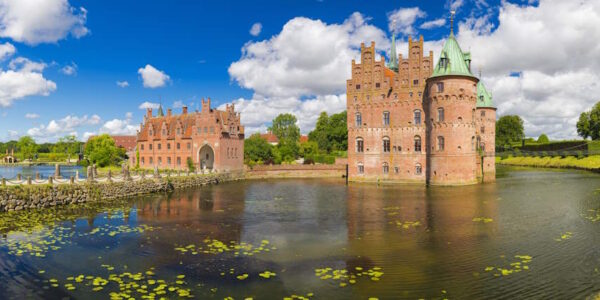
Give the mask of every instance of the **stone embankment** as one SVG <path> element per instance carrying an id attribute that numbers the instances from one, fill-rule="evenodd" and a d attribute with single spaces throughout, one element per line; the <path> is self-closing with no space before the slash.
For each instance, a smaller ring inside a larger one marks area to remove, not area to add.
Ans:
<path id="1" fill-rule="evenodd" d="M 297 165 L 257 165 L 246 169 L 245 178 L 250 179 L 279 178 L 319 178 L 334 177 L 341 178 L 346 175 L 346 164 L 335 164 L 331 165 L 323 164 L 317 164 L 313 165 L 309 164 L 305 165 L 295 164 Z"/>
<path id="2" fill-rule="evenodd" d="M 52 184 L 28 185 L 24 184 L 9 186 L 5 185 L 0 188 L 0 211 L 14 211 L 26 209 L 36 209 L 62 205 L 102 201 L 158 192 L 165 192 L 179 189 L 235 180 L 242 178 L 242 173 L 219 173 L 215 174 L 199 175 L 193 174 L 178 176 L 170 176 L 142 178 L 137 180 L 107 181 L 101 182 L 93 181 L 71 184 Z"/>

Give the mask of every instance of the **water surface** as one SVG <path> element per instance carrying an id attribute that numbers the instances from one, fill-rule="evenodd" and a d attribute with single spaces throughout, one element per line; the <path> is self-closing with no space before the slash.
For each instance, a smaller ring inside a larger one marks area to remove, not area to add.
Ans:
<path id="1" fill-rule="evenodd" d="M 29 166 L 25 165 L 4 166 L 0 166 L 0 178 L 16 179 L 18 174 L 21 174 L 23 180 L 30 176 L 34 180 L 38 172 L 41 179 L 46 179 L 50 176 L 54 176 L 55 170 L 55 165 L 33 165 Z M 80 166 L 72 165 L 60 165 L 61 174 L 62 178 L 70 178 L 70 176 L 75 176 L 77 171 L 79 171 L 79 177 L 83 178 L 86 176 L 84 168 Z"/>
<path id="2" fill-rule="evenodd" d="M 103 299 L 122 296 L 139 298 L 152 294 L 163 283 L 166 298 L 191 296 L 204 299 L 244 298 L 275 299 L 296 295 L 317 299 L 419 299 L 585 299 L 600 293 L 600 212 L 600 175 L 577 171 L 554 171 L 527 169 L 502 169 L 496 183 L 463 187 L 425 187 L 414 185 L 392 185 L 352 184 L 348 187 L 339 179 L 251 180 L 137 198 L 110 205 L 89 205 L 39 213 L 3 214 L 0 218 L 0 230 L 6 233 L 0 241 L 0 298 L 40 298 Z"/>

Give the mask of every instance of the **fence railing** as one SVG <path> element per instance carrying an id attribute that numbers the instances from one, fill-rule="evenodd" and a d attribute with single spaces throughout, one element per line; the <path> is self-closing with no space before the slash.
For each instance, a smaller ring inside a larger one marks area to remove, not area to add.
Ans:
<path id="1" fill-rule="evenodd" d="M 519 157 L 559 157 L 564 158 L 570 156 L 582 158 L 594 155 L 600 155 L 600 150 L 581 150 L 547 151 L 524 151 L 514 150 L 512 151 L 497 152 L 496 156 L 503 158 L 510 157 L 508 156 Z"/>
<path id="2" fill-rule="evenodd" d="M 205 174 L 217 173 L 217 171 L 210 169 L 191 172 L 189 171 L 161 171 L 157 169 L 153 171 L 142 170 L 136 171 L 130 171 L 127 169 L 122 170 L 118 175 L 114 175 L 110 169 L 107 174 L 99 177 L 95 169 L 88 169 L 88 173 L 86 178 L 81 178 L 78 171 L 72 176 L 65 178 L 60 175 L 60 167 L 57 167 L 55 174 L 44 179 L 41 178 L 38 172 L 34 178 L 30 176 L 25 177 L 18 173 L 14 179 L 0 178 L 0 185 L 5 186 L 32 185 L 41 185 L 80 184 L 96 182 L 102 183 L 109 182 L 117 182 L 138 181 L 152 178 L 156 179 L 164 177 L 180 177 L 195 176 Z"/>

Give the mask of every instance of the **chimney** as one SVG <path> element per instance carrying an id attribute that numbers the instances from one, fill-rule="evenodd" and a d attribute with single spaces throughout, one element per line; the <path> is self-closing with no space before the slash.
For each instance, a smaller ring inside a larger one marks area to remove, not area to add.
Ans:
<path id="1" fill-rule="evenodd" d="M 182 114 L 185 114 L 183 115 L 187 114 L 188 110 L 188 107 L 187 106 L 183 106 L 182 109 Z"/>
<path id="2" fill-rule="evenodd" d="M 172 116 L 172 110 L 170 107 L 167 112 L 167 116 L 170 117 Z"/>
<path id="3" fill-rule="evenodd" d="M 148 118 L 152 118 L 152 108 L 147 108 L 147 116 Z"/>

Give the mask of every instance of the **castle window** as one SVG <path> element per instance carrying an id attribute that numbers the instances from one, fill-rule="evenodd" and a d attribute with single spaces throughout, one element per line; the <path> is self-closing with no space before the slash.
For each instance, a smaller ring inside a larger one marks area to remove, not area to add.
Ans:
<path id="1" fill-rule="evenodd" d="M 208 127 L 204 127 L 204 133 L 208 133 Z"/>
<path id="2" fill-rule="evenodd" d="M 386 112 L 383 112 L 383 125 L 385 126 L 389 126 L 390 124 L 390 113 L 388 111 L 384 111 Z"/>
<path id="3" fill-rule="evenodd" d="M 398 99 L 398 94 L 396 93 L 394 93 L 394 99 Z"/>
<path id="4" fill-rule="evenodd" d="M 153 149 L 153 145 L 151 144 L 149 144 L 149 150 L 152 150 Z"/>
<path id="5" fill-rule="evenodd" d="M 153 157 L 150 157 L 149 160 L 149 164 L 151 164 L 152 166 L 153 162 Z"/>
<path id="6" fill-rule="evenodd" d="M 181 129 L 179 128 L 178 127 L 176 131 L 177 135 L 180 135 L 181 133 Z"/>
<path id="7" fill-rule="evenodd" d="M 397 175 L 399 172 L 399 167 L 395 166 L 397 167 L 394 167 L 394 170 Z"/>
<path id="8" fill-rule="evenodd" d="M 364 142 L 362 138 L 357 138 L 356 141 L 356 152 L 364 152 Z"/>
<path id="9" fill-rule="evenodd" d="M 485 143 L 481 143 L 480 147 L 482 152 L 485 152 Z"/>
<path id="10" fill-rule="evenodd" d="M 389 167 L 388 163 L 383 163 L 383 174 L 388 174 L 389 172 Z"/>
<path id="11" fill-rule="evenodd" d="M 167 135 L 166 130 L 167 129 L 163 129 L 162 132 L 163 137 L 165 135 Z"/>
<path id="12" fill-rule="evenodd" d="M 214 127 L 210 127 L 210 133 L 214 133 L 215 132 Z M 238 128 L 238 130 L 239 130 L 239 129 Z"/>
<path id="13" fill-rule="evenodd" d="M 177 143 L 176 145 L 176 149 L 179 150 L 180 148 L 180 143 Z"/>
<path id="14" fill-rule="evenodd" d="M 181 157 L 177 157 L 177 160 L 176 161 L 178 166 L 182 165 L 181 164 Z"/>
<path id="15" fill-rule="evenodd" d="M 161 149 L 162 144 L 161 143 L 158 143 L 157 147 L 158 145 L 158 150 L 162 150 Z"/>
<path id="16" fill-rule="evenodd" d="M 483 134 L 485 133 L 485 128 L 483 125 L 480 129 L 480 133 Z"/>
<path id="17" fill-rule="evenodd" d="M 442 92 L 444 91 L 444 83 L 442 82 L 438 82 L 437 85 L 437 92 L 441 93 Z"/>
<path id="18" fill-rule="evenodd" d="M 141 160 L 141 164 L 144 165 L 145 161 L 144 157 L 142 157 Z"/>
<path id="19" fill-rule="evenodd" d="M 167 157 L 167 164 L 170 165 L 171 165 L 171 157 Z"/>
<path id="20" fill-rule="evenodd" d="M 417 86 L 419 84 L 419 80 L 418 79 L 414 79 L 416 80 L 413 80 L 413 85 Z"/>
<path id="21" fill-rule="evenodd" d="M 364 165 L 362 163 L 358 163 L 358 173 L 360 174 L 364 174 Z"/>
<path id="22" fill-rule="evenodd" d="M 170 150 L 171 148 L 170 143 L 167 143 L 167 149 Z"/>
<path id="23" fill-rule="evenodd" d="M 423 95 L 421 94 L 423 93 L 419 92 L 418 93 L 419 98 Z"/>
<path id="24" fill-rule="evenodd" d="M 446 57 L 442 57 L 440 60 L 440 68 L 444 68 L 444 70 L 447 66 L 448 60 Z"/>
<path id="25" fill-rule="evenodd" d="M 477 150 L 481 149 L 481 139 L 479 135 L 477 138 L 477 140 L 476 144 Z"/>
<path id="26" fill-rule="evenodd" d="M 438 122 L 444 122 L 444 117 L 445 119 L 444 112 L 444 108 L 441 107 L 437 109 L 438 111 Z"/>
<path id="27" fill-rule="evenodd" d="M 144 148 L 144 144 L 141 144 L 141 149 L 143 152 Z"/>
<path id="28" fill-rule="evenodd" d="M 417 152 L 421 152 L 421 137 L 419 136 L 415 136 L 414 139 L 414 151 Z"/>
<path id="29" fill-rule="evenodd" d="M 475 151 L 475 138 L 476 137 L 472 136 L 471 141 L 471 151 Z"/>
<path id="30" fill-rule="evenodd" d="M 376 88 L 380 88 L 380 83 L 378 83 L 380 82 L 376 83 Z"/>
<path id="31" fill-rule="evenodd" d="M 485 111 L 482 110 L 480 115 L 482 116 L 480 117 L 485 117 Z"/>
<path id="32" fill-rule="evenodd" d="M 422 173 L 422 168 L 421 164 L 417 163 L 415 166 L 415 174 L 417 175 L 421 175 Z"/>
<path id="33" fill-rule="evenodd" d="M 191 144 L 189 143 L 187 143 L 187 148 L 188 150 L 191 149 Z"/>
<path id="34" fill-rule="evenodd" d="M 356 126 L 359 127 L 362 125 L 362 118 L 361 113 L 356 113 L 355 117 L 356 119 Z"/>
<path id="35" fill-rule="evenodd" d="M 438 149 L 436 150 L 441 151 L 443 151 L 445 146 L 445 141 L 444 137 L 440 136 L 437 137 Z"/>
<path id="36" fill-rule="evenodd" d="M 413 92 L 409 92 L 409 97 L 413 97 Z"/>
<path id="37" fill-rule="evenodd" d="M 360 88 L 360 84 L 357 84 L 356 87 L 357 90 L 361 89 Z"/>
<path id="38" fill-rule="evenodd" d="M 153 131 L 150 129 L 149 131 L 149 135 L 152 136 L 153 135 Z"/>
<path id="39" fill-rule="evenodd" d="M 202 132 L 202 128 L 200 127 L 199 126 L 197 134 L 201 134 Z"/>
<path id="40" fill-rule="evenodd" d="M 414 110 L 414 124 L 416 125 L 420 125 L 421 123 L 421 111 L 417 109 L 418 110 Z"/>
<path id="41" fill-rule="evenodd" d="M 383 152 L 390 152 L 390 141 L 389 137 L 384 137 L 383 140 Z"/>
<path id="42" fill-rule="evenodd" d="M 162 157 L 158 157 L 158 165 L 160 166 L 162 163 Z"/>
<path id="43" fill-rule="evenodd" d="M 482 103 L 484 100 L 484 96 L 482 95 L 480 95 L 479 98 Z"/>

